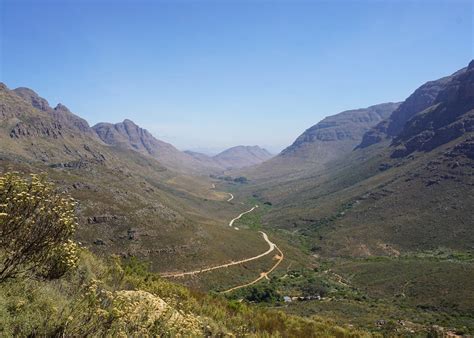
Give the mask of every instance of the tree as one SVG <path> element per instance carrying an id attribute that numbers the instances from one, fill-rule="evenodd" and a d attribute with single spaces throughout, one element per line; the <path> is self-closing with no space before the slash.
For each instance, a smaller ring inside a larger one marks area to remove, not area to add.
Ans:
<path id="1" fill-rule="evenodd" d="M 75 213 L 76 202 L 66 194 L 57 192 L 53 184 L 46 181 L 46 175 L 32 174 L 30 178 L 23 178 L 19 173 L 13 172 L 0 175 L 0 282 L 29 271 L 33 271 L 46 277 L 58 277 L 77 264 L 77 245 L 70 239 L 75 231 L 77 224 Z"/>
<path id="2" fill-rule="evenodd" d="M 234 182 L 244 184 L 248 183 L 248 179 L 245 177 L 241 176 L 236 178 L 235 177 Z"/>
<path id="3" fill-rule="evenodd" d="M 263 284 L 254 285 L 248 289 L 248 293 L 245 298 L 249 301 L 260 303 L 258 302 L 265 302 L 269 303 L 281 301 L 282 299 L 281 295 L 278 294 L 274 285 L 269 283 L 261 283 Z"/>

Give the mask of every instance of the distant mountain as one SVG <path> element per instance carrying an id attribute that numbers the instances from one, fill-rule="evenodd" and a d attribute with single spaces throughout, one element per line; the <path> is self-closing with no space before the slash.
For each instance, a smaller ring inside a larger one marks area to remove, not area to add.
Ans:
<path id="1" fill-rule="evenodd" d="M 206 164 L 216 166 L 224 170 L 231 169 L 238 169 L 252 166 L 261 163 L 270 159 L 273 155 L 265 149 L 258 146 L 244 146 L 240 145 L 227 149 L 216 155 L 212 156 L 192 151 L 184 151 L 189 155 Z"/>
<path id="2" fill-rule="evenodd" d="M 265 149 L 261 148 L 258 146 L 244 146 L 240 145 L 228 149 L 214 156 L 213 155 L 213 159 L 223 167 L 227 169 L 234 168 L 241 168 L 250 166 L 261 163 L 271 158 L 272 154 Z"/>
<path id="3" fill-rule="evenodd" d="M 322 168 L 325 164 L 333 160 L 351 152 L 361 141 L 363 136 L 369 129 L 390 116 L 393 111 L 399 107 L 400 103 L 385 103 L 365 108 L 345 111 L 335 115 L 327 117 L 307 130 L 296 139 L 293 144 L 282 151 L 279 155 L 246 173 L 251 176 L 265 178 L 291 175 L 298 171 L 318 168 Z"/>
<path id="4" fill-rule="evenodd" d="M 198 161 L 207 166 L 212 167 L 217 167 L 223 170 L 224 168 L 218 163 L 214 160 L 213 156 L 210 156 L 206 154 L 194 151 L 187 150 L 183 152 L 190 156 L 191 156 Z"/>

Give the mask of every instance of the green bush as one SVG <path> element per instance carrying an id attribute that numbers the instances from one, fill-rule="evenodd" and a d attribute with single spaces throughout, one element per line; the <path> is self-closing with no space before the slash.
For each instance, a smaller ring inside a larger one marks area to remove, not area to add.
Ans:
<path id="1" fill-rule="evenodd" d="M 46 277 L 58 277 L 77 264 L 77 247 L 70 239 L 76 228 L 77 222 L 75 214 L 75 207 L 76 203 L 71 197 L 56 191 L 53 184 L 46 181 L 46 177 L 34 174 L 28 179 L 22 177 L 17 173 L 6 173 L 0 177 L 0 282 L 29 271 L 34 271 Z"/>

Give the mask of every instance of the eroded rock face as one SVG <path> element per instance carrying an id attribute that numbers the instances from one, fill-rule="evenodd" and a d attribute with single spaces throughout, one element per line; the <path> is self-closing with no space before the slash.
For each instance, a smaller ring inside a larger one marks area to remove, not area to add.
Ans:
<path id="1" fill-rule="evenodd" d="M 28 102 L 34 107 L 43 111 L 47 111 L 52 109 L 49 105 L 48 101 L 45 99 L 41 97 L 35 92 L 32 90 L 28 88 L 22 87 L 20 87 L 13 90 L 14 94 L 15 93 L 26 101 Z"/>
<path id="2" fill-rule="evenodd" d="M 403 157 L 415 151 L 430 151 L 440 146 L 458 138 L 468 133 L 474 132 L 474 68 L 471 63 L 467 70 L 460 73 L 452 78 L 450 81 L 438 95 L 432 106 L 417 114 L 407 122 L 404 128 L 394 140 L 392 145 L 395 149 L 392 154 L 392 157 Z"/>
<path id="3" fill-rule="evenodd" d="M 161 151 L 169 151 L 174 150 L 180 152 L 176 149 L 170 149 L 172 146 L 155 138 L 145 129 L 141 128 L 130 120 L 126 119 L 123 122 L 115 124 L 107 123 L 100 123 L 92 127 L 102 141 L 110 145 L 120 146 L 133 149 L 142 153 L 153 156 L 157 155 Z"/>
<path id="4" fill-rule="evenodd" d="M 454 78 L 466 71 L 466 69 L 462 69 L 452 75 L 434 81 L 430 81 L 426 83 L 413 92 L 390 116 L 387 120 L 380 123 L 375 126 L 364 135 L 358 148 L 365 148 L 373 144 L 380 142 L 385 139 L 395 137 L 401 132 L 408 120 L 409 120 L 418 113 L 428 108 L 434 104 L 438 97 L 438 95 L 448 87 Z"/>
<path id="5" fill-rule="evenodd" d="M 472 160 L 474 160 L 474 136 L 473 136 L 464 141 L 459 143 L 451 150 L 445 155 L 449 157 L 454 157 L 463 156 L 463 155 Z M 455 167 L 459 166 L 459 163 L 455 163 Z"/>
<path id="6" fill-rule="evenodd" d="M 61 124 L 55 122 L 51 123 L 46 123 L 38 120 L 36 124 L 21 122 L 23 121 L 18 122 L 10 131 L 10 137 L 14 138 L 29 137 L 35 137 L 39 136 L 46 137 L 58 138 L 62 136 L 62 128 Z"/>
<path id="7" fill-rule="evenodd" d="M 35 108 L 47 113 L 59 124 L 64 128 L 67 128 L 87 134 L 90 136 L 95 136 L 87 121 L 74 114 L 65 106 L 59 103 L 54 109 L 50 106 L 47 100 L 41 97 L 35 92 L 29 88 L 21 87 L 11 91 Z"/>
<path id="8" fill-rule="evenodd" d="M 86 120 L 83 119 L 75 115 L 65 106 L 59 103 L 55 108 L 49 111 L 55 120 L 60 121 L 64 125 L 69 127 L 77 131 L 84 133 L 89 134 L 89 136 L 95 135 Z"/>

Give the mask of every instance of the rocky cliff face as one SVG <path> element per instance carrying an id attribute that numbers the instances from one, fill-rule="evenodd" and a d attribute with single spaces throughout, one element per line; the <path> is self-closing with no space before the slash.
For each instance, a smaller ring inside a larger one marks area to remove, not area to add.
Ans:
<path id="1" fill-rule="evenodd" d="M 17 93 L 8 89 L 3 83 L 0 87 L 0 111 L 3 126 L 7 135 L 11 138 L 20 138 L 40 136 L 45 137 L 58 138 L 63 136 L 63 127 L 59 122 L 53 121 L 45 111 L 49 108 L 47 101 L 41 98 L 31 90 L 24 88 L 20 89 L 23 96 L 17 95 Z M 34 108 L 41 109 L 41 113 L 37 115 L 30 115 L 29 111 Z"/>
<path id="2" fill-rule="evenodd" d="M 40 97 L 37 93 L 32 90 L 28 88 L 23 87 L 20 87 L 15 89 L 14 88 L 13 92 L 29 103 L 35 108 L 39 109 L 43 111 L 47 111 L 51 109 L 50 105 L 46 99 Z"/>
<path id="3" fill-rule="evenodd" d="M 23 87 L 19 87 L 11 91 L 35 108 L 45 112 L 53 118 L 61 127 L 71 129 L 86 134 L 90 137 L 95 137 L 95 134 L 90 127 L 86 120 L 83 119 L 74 114 L 65 106 L 59 103 L 54 109 L 50 106 L 47 100 L 41 97 L 31 89 Z"/>
<path id="4" fill-rule="evenodd" d="M 145 129 L 141 128 L 132 121 L 127 119 L 122 122 L 114 124 L 108 123 L 100 123 L 94 126 L 93 129 L 104 142 L 110 145 L 127 147 L 148 155 L 155 156 L 159 155 L 161 150 L 169 152 L 172 151 L 180 152 L 169 144 L 156 139 Z"/>
<path id="5" fill-rule="evenodd" d="M 66 107 L 59 105 L 54 109 L 49 106 L 48 102 L 33 91 L 26 88 L 20 88 L 10 91 L 3 83 L 0 87 L 0 142 L 5 155 L 46 163 L 51 166 L 76 166 L 80 165 L 85 166 L 89 163 L 103 163 L 105 158 L 100 149 L 104 145 L 84 120 L 71 113 Z"/>
<path id="6" fill-rule="evenodd" d="M 462 69 L 450 76 L 444 77 L 437 80 L 427 82 L 416 90 L 394 111 L 387 120 L 381 122 L 365 133 L 363 137 L 362 141 L 358 147 L 365 148 L 373 144 L 378 143 L 385 139 L 397 136 L 401 131 L 407 121 L 419 112 L 424 110 L 433 105 L 440 92 L 444 90 L 455 77 L 466 70 Z"/>
<path id="7" fill-rule="evenodd" d="M 392 144 L 395 149 L 392 154 L 392 157 L 400 157 L 405 156 L 415 151 L 429 151 L 441 145 L 449 142 L 463 135 L 474 132 L 474 61 L 471 61 L 467 69 L 457 73 L 451 77 L 449 81 L 443 85 L 443 89 L 439 91 L 431 106 L 421 111 L 408 120 L 403 128 L 395 138 Z"/>

